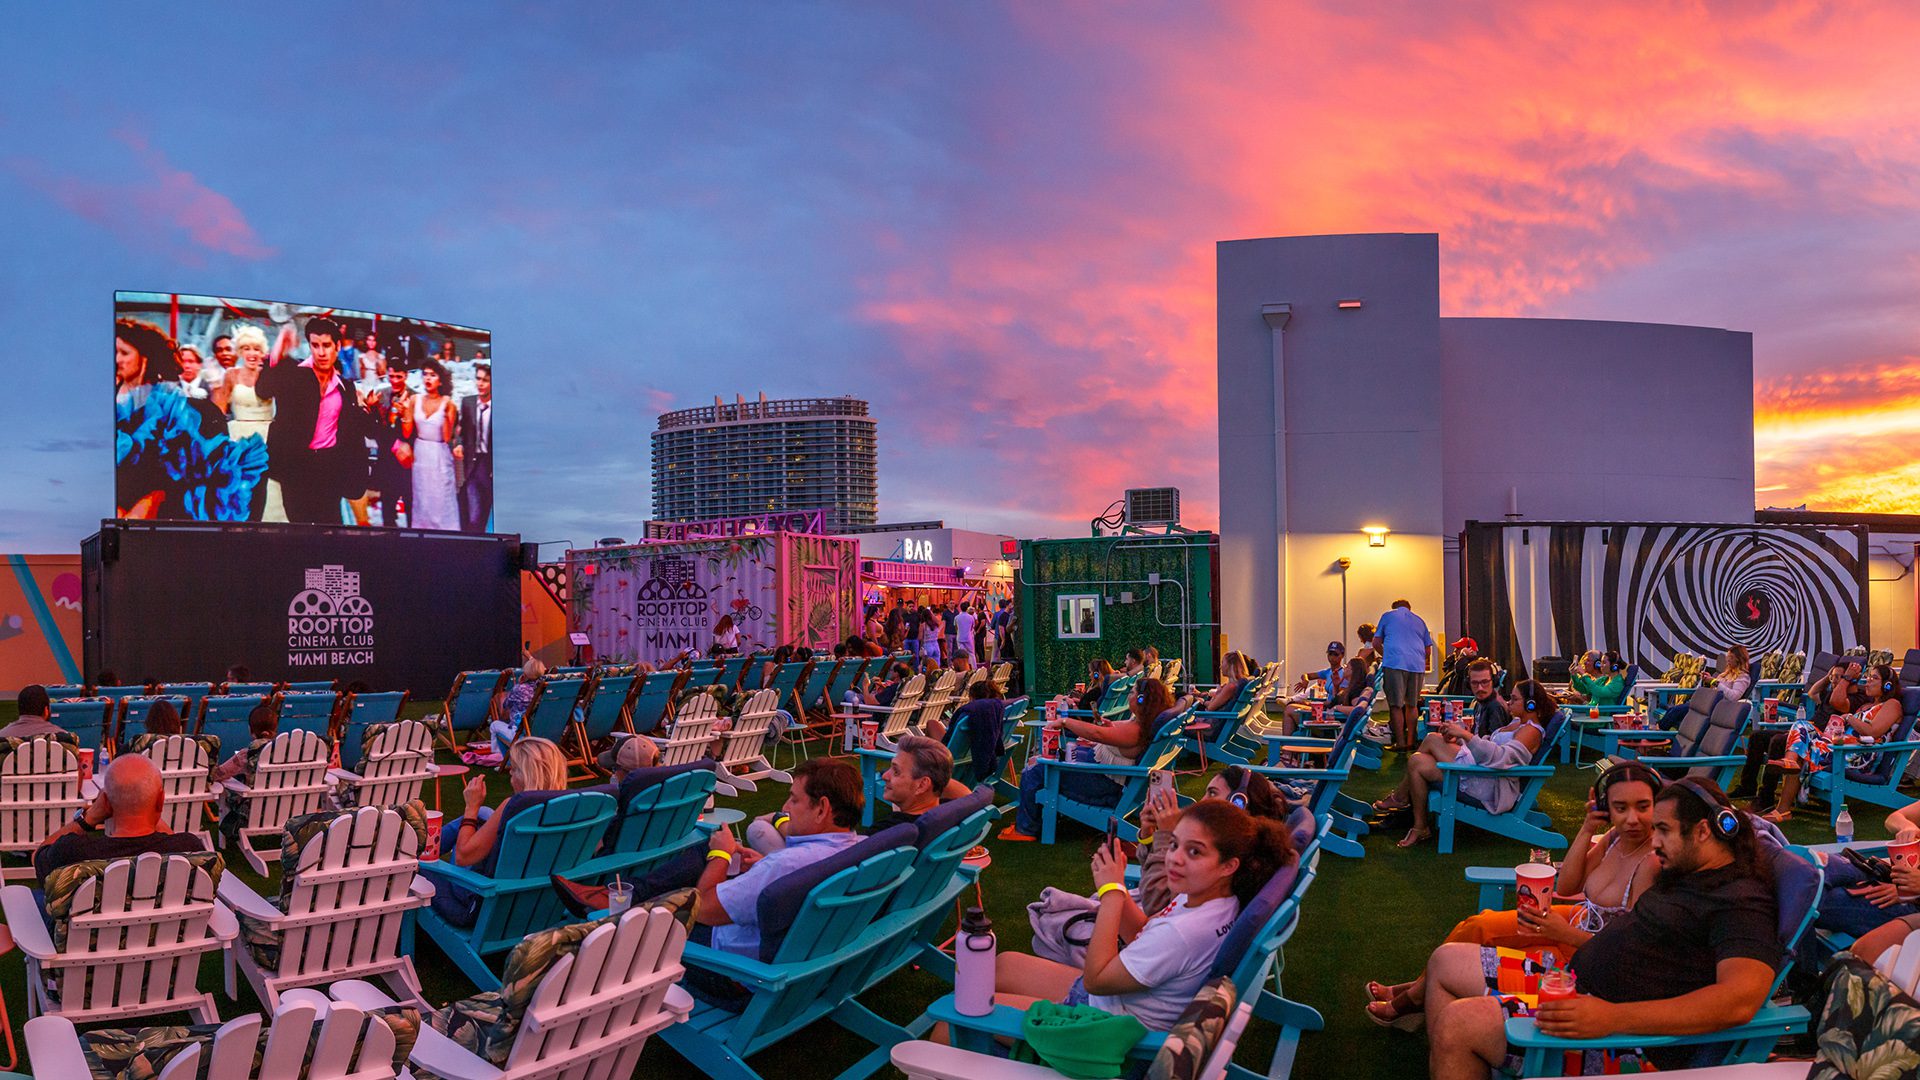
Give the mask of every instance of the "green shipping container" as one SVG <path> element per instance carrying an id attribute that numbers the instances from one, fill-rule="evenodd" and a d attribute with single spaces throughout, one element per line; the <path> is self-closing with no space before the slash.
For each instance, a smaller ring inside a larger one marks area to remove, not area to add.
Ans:
<path id="1" fill-rule="evenodd" d="M 1119 669 L 1127 649 L 1152 645 L 1164 660 L 1178 657 L 1185 662 L 1181 681 L 1214 682 L 1219 666 L 1218 537 L 1209 532 L 1023 540 L 1018 580 L 1024 685 L 1037 699 L 1066 691 L 1085 679 L 1089 662 L 1102 657 Z"/>

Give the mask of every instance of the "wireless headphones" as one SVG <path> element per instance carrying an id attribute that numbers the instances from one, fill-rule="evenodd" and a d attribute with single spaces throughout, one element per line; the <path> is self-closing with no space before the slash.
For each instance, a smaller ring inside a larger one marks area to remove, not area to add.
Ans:
<path id="1" fill-rule="evenodd" d="M 1604 808 L 1608 805 L 1611 788 L 1619 783 L 1636 781 L 1646 783 L 1656 794 L 1667 781 L 1651 768 L 1638 760 L 1624 760 L 1611 765 L 1600 773 L 1593 787 L 1593 795 L 1597 807 Z"/>
<path id="2" fill-rule="evenodd" d="M 1686 789 L 1715 811 L 1708 819 L 1715 833 L 1724 840 L 1731 841 L 1739 830 L 1740 820 L 1738 813 L 1712 796 L 1708 790 L 1692 779 L 1684 777 L 1670 782 L 1675 786 Z"/>
<path id="3" fill-rule="evenodd" d="M 1228 802 L 1244 811 L 1248 804 L 1247 790 L 1254 775 L 1250 769 L 1242 766 L 1240 776 L 1235 786 L 1235 790 L 1229 797 Z"/>

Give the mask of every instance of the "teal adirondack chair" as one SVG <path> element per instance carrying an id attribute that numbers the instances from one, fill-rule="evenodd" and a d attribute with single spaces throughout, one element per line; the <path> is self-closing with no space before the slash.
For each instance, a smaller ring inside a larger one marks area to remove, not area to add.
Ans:
<path id="1" fill-rule="evenodd" d="M 745 999 L 725 1002 L 703 997 L 687 1022 L 670 1026 L 660 1036 L 704 1075 L 725 1080 L 759 1080 L 760 1075 L 746 1062 L 751 1056 L 824 1017 L 869 1041 L 888 1046 L 911 1037 L 911 1032 L 881 1018 L 855 1000 L 875 954 L 892 948 L 918 928 L 918 911 L 883 915 L 891 896 L 911 877 L 917 856 L 915 827 L 899 824 L 822 861 L 776 880 L 762 893 L 759 910 L 762 941 L 760 956 L 749 957 L 689 943 L 683 964 L 733 981 L 748 991 Z M 845 1080 L 865 1075 L 856 1068 L 842 1075 Z"/>
<path id="2" fill-rule="evenodd" d="M 1246 727 L 1257 711 L 1264 711 L 1266 699 L 1271 690 L 1271 668 L 1245 682 L 1229 707 L 1223 710 L 1195 710 L 1193 719 L 1212 725 L 1205 740 L 1201 739 L 1199 733 L 1190 730 L 1181 741 L 1185 751 L 1228 763 L 1250 764 L 1263 748 Z"/>
<path id="3" fill-rule="evenodd" d="M 570 876 L 593 856 L 616 812 L 613 796 L 603 791 L 517 793 L 496 812 L 505 815 L 492 853 L 474 868 L 458 867 L 451 860 L 423 861 L 419 870 L 433 881 L 437 889 L 433 905 L 419 911 L 418 923 L 470 981 L 483 990 L 498 990 L 502 983 L 485 958 L 511 949 L 530 933 L 571 921 L 549 881 L 552 874 Z"/>
<path id="4" fill-rule="evenodd" d="M 1180 755 L 1185 725 L 1192 709 L 1170 711 L 1159 719 L 1158 731 L 1134 766 L 1115 766 L 1040 758 L 1044 784 L 1039 796 L 1043 816 L 1041 842 L 1054 843 L 1058 817 L 1062 815 L 1099 830 L 1105 829 L 1109 816 L 1118 818 L 1118 835 L 1131 842 L 1138 839 L 1138 828 L 1126 818 L 1137 813 L 1145 798 L 1150 772 L 1171 769 Z M 1087 804 L 1068 797 L 1060 790 L 1060 777 L 1068 771 L 1107 777 L 1122 784 L 1116 804 L 1110 805 Z M 1063 736 L 1063 759 L 1068 742 Z"/>
<path id="5" fill-rule="evenodd" d="M 1093 719 L 1097 717 L 1110 721 L 1125 718 L 1128 710 L 1128 699 L 1138 677 L 1133 675 L 1115 677 L 1107 686 L 1094 709 L 1065 708 L 1058 710 L 1059 715 L 1079 719 Z"/>
<path id="6" fill-rule="evenodd" d="M 458 675 L 443 701 L 442 710 L 435 722 L 441 736 L 451 745 L 464 732 L 484 731 L 489 723 L 498 717 L 500 698 L 509 684 L 513 672 L 505 669 L 464 671 Z"/>
<path id="7" fill-rule="evenodd" d="M 203 704 L 200 721 L 195 733 L 217 737 L 223 756 L 247 747 L 252 740 L 247 720 L 253 709 L 263 704 L 271 705 L 272 697 L 256 694 L 210 695 Z"/>
<path id="8" fill-rule="evenodd" d="M 1829 769 L 1808 776 L 1806 782 L 1810 796 L 1827 798 L 1831 823 L 1836 823 L 1849 798 L 1863 800 L 1883 807 L 1901 808 L 1913 800 L 1899 789 L 1911 758 L 1920 745 L 1913 737 L 1920 714 L 1920 687 L 1908 687 L 1902 690 L 1902 718 L 1890 732 L 1888 740 L 1871 745 L 1835 745 Z"/>
<path id="9" fill-rule="evenodd" d="M 146 732 L 149 711 L 157 701 L 170 701 L 181 717 L 184 731 L 192 727 L 193 700 L 184 695 L 161 694 L 125 698 L 117 702 L 117 716 L 112 743 L 115 753 L 124 752 L 135 739 Z"/>
<path id="10" fill-rule="evenodd" d="M 938 933 L 953 914 L 954 901 L 978 879 L 979 869 L 962 863 L 968 853 L 984 842 L 999 812 L 993 805 L 993 791 L 984 785 L 965 796 L 939 806 L 915 820 L 917 853 L 911 875 L 889 900 L 884 913 L 914 913 L 915 929 L 895 939 L 891 948 L 872 953 L 863 989 L 870 989 L 912 961 L 950 981 L 953 973 L 953 959 L 938 948 Z"/>
<path id="11" fill-rule="evenodd" d="M 1636 759 L 1671 778 L 1687 775 L 1712 778 L 1723 790 L 1729 788 L 1745 761 L 1744 755 L 1737 752 L 1751 712 L 1751 703 L 1742 699 L 1718 698 L 1709 713 L 1704 716 L 1691 708 L 1675 732 L 1652 732 L 1653 739 L 1660 741 L 1669 752 L 1663 755 L 1646 752 L 1651 748 L 1620 745 L 1618 755 Z M 1626 731 L 1628 735 L 1648 736 L 1647 731 Z M 1607 738 L 1615 737 L 1616 729 L 1608 729 Z"/>
<path id="12" fill-rule="evenodd" d="M 964 779 L 973 763 L 969 729 L 970 720 L 957 710 L 950 720 L 945 742 L 953 759 L 955 777 Z M 1020 725 L 1030 712 L 1030 699 L 1023 696 L 1005 701 L 1005 713 L 1002 731 L 1002 765 L 1023 742 Z M 999 773 L 988 780 L 998 792 L 1010 798 L 1017 798 L 1018 792 L 1017 786 L 1011 784 Z"/>
<path id="13" fill-rule="evenodd" d="M 324 738 L 332 739 L 333 722 L 338 711 L 339 695 L 331 690 L 317 692 L 286 692 L 279 696 L 277 722 L 279 732 L 300 730 L 309 731 Z"/>
<path id="14" fill-rule="evenodd" d="M 81 749 L 99 750 L 106 738 L 110 712 L 116 703 L 110 700 L 85 698 L 52 700 L 49 705 L 49 722 L 75 735 Z"/>
<path id="15" fill-rule="evenodd" d="M 361 759 L 365 732 L 371 724 L 391 723 L 397 720 L 408 699 L 407 691 L 391 692 L 369 692 L 352 694 L 344 711 L 344 721 L 341 726 L 340 745 L 341 760 L 349 769 L 357 767 Z"/>
<path id="16" fill-rule="evenodd" d="M 1270 761 L 1284 751 L 1292 751 L 1309 761 L 1318 760 L 1321 764 L 1286 767 L 1268 766 L 1246 766 L 1254 772 L 1296 790 L 1303 785 L 1310 786 L 1305 807 L 1321 822 L 1320 841 L 1325 851 L 1349 858 L 1364 858 L 1361 839 L 1371 831 L 1365 820 L 1371 812 L 1370 805 L 1343 793 L 1342 787 L 1349 778 L 1360 745 L 1359 730 L 1369 716 L 1364 703 L 1350 709 L 1339 732 L 1331 739 L 1275 735 L 1267 741 Z"/>
<path id="17" fill-rule="evenodd" d="M 628 879 L 638 878 L 688 848 L 703 843 L 713 830 L 698 822 L 716 786 L 715 762 L 709 758 L 685 764 L 637 770 L 628 774 L 617 788 L 610 784 L 593 790 L 609 791 L 620 809 L 608 830 L 600 853 L 578 867 L 570 877 L 582 881 L 603 879 L 616 873 Z"/>
<path id="18" fill-rule="evenodd" d="M 521 720 L 521 734 L 544 738 L 563 745 L 585 688 L 585 680 L 578 678 L 546 678 L 541 681 Z"/>
<path id="19" fill-rule="evenodd" d="M 1542 787 L 1555 771 L 1550 759 L 1568 715 L 1563 707 L 1549 720 L 1540 746 L 1528 764 L 1499 769 L 1457 762 L 1437 762 L 1442 774 L 1442 787 L 1429 792 L 1429 802 L 1435 822 L 1439 854 L 1451 854 L 1456 826 L 1465 824 L 1537 847 L 1560 850 L 1568 846 L 1565 836 L 1553 830 L 1551 818 L 1534 808 Z M 1495 814 L 1460 793 L 1459 780 L 1470 776 L 1520 778 L 1523 786 L 1514 805 L 1506 813 Z"/>
<path id="20" fill-rule="evenodd" d="M 673 701 L 689 678 L 689 672 L 672 670 L 652 673 L 646 676 L 632 702 L 629 728 L 633 733 L 644 736 L 650 735 L 657 731 L 670 713 Z"/>

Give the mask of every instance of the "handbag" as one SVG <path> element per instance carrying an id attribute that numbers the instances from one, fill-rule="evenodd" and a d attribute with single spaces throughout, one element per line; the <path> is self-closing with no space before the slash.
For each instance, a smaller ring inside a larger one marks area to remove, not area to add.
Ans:
<path id="1" fill-rule="evenodd" d="M 1033 933 L 1032 950 L 1038 956 L 1077 968 L 1084 964 L 1085 951 L 1091 938 L 1098 910 L 1098 903 L 1090 897 L 1047 886 L 1042 890 L 1039 899 L 1027 905 Z"/>

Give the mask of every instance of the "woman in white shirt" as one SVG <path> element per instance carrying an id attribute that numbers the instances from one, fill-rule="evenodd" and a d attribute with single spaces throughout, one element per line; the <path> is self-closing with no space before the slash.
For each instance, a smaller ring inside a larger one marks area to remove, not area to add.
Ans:
<path id="1" fill-rule="evenodd" d="M 1287 831 L 1276 821 L 1255 817 L 1226 801 L 1206 798 L 1187 807 L 1173 831 L 1177 844 L 1164 863 L 1169 887 L 1176 895 L 1166 908 L 1151 915 L 1140 908 L 1125 888 L 1126 856 L 1117 843 L 1097 849 L 1091 863 L 1099 912 L 1080 968 L 1021 953 L 1001 953 L 996 967 L 997 1003 L 1023 1008 L 1035 1000 L 1092 1005 L 1112 1013 L 1133 1015 L 1151 1030 L 1168 1032 L 1205 981 L 1222 943 L 1244 903 L 1252 899 L 1278 869 L 1296 859 Z"/>

